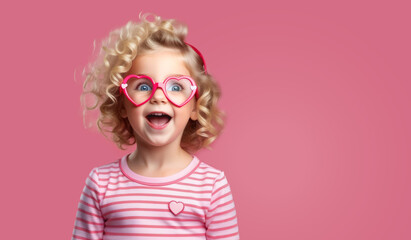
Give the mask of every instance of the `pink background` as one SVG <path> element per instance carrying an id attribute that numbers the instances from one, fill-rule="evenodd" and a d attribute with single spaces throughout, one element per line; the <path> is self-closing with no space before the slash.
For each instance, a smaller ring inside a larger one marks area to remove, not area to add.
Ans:
<path id="1" fill-rule="evenodd" d="M 247 3 L 215 1 L 114 1 L 102 4 L 98 1 L 49 1 L 27 1 L 1 7 L 2 116 L 1 120 L 3 152 L 1 212 L 1 239 L 70 239 L 79 199 L 87 175 L 93 167 L 114 161 L 129 151 L 116 150 L 115 145 L 94 130 L 83 128 L 79 97 L 81 90 L 80 73 L 92 56 L 93 40 L 105 37 L 112 29 L 122 26 L 129 20 L 137 20 L 140 11 L 156 13 L 164 18 L 175 18 L 187 23 L 189 30 L 188 41 L 203 52 L 210 72 L 219 80 L 223 93 L 220 106 L 228 113 L 225 131 L 211 150 L 198 152 L 200 159 L 226 172 L 236 203 L 241 239 L 314 239 L 318 240 L 339 239 L 411 239 L 411 167 L 410 26 L 409 1 L 342 1 L 338 4 L 327 1 L 288 1 L 284 3 L 268 3 L 254 0 Z"/>

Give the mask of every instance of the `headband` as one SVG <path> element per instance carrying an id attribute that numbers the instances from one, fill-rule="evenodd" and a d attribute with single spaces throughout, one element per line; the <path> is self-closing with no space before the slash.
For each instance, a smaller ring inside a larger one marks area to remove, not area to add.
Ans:
<path id="1" fill-rule="evenodd" d="M 203 62 L 203 65 L 205 73 L 207 74 L 207 70 L 205 61 L 203 56 L 199 50 L 192 45 L 186 42 L 184 42 L 188 45 L 199 55 Z"/>

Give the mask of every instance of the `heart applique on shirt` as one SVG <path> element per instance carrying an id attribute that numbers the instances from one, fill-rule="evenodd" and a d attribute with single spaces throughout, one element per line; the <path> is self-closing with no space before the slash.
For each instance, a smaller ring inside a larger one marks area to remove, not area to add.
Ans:
<path id="1" fill-rule="evenodd" d="M 168 206 L 170 211 L 176 216 L 181 213 L 184 209 L 184 207 L 185 207 L 183 202 L 177 202 L 173 200 L 169 202 Z"/>

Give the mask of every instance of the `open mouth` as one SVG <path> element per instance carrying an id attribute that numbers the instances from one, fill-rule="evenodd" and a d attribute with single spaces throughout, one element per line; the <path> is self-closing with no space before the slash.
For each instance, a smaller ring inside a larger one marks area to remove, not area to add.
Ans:
<path id="1" fill-rule="evenodd" d="M 148 121 L 149 125 L 155 128 L 159 129 L 164 128 L 171 119 L 172 117 L 165 113 L 158 112 L 154 112 L 147 115 L 146 118 Z"/>

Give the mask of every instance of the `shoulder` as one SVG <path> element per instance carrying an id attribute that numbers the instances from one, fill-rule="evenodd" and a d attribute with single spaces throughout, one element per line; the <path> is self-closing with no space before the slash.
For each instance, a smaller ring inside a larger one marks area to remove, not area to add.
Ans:
<path id="1" fill-rule="evenodd" d="M 120 160 L 122 159 L 118 159 L 116 160 L 111 162 L 94 168 L 95 169 L 100 172 L 109 172 L 115 170 L 113 171 L 119 170 Z"/>
<path id="2" fill-rule="evenodd" d="M 204 179 L 208 179 L 213 180 L 214 184 L 217 181 L 221 181 L 221 180 L 226 178 L 225 175 L 224 171 L 221 170 L 202 161 L 200 161 L 199 165 L 194 173 L 202 175 Z"/>
<path id="3" fill-rule="evenodd" d="M 199 163 L 198 168 L 197 166 L 197 171 L 204 173 L 221 174 L 223 171 L 212 166 L 200 160 Z"/>
<path id="4" fill-rule="evenodd" d="M 104 196 L 111 178 L 116 177 L 117 179 L 120 175 L 119 160 L 113 161 L 109 163 L 103 164 L 99 166 L 92 168 L 86 180 L 86 185 L 88 186 L 92 186 L 92 188 L 97 195 L 98 192 L 98 196 L 95 198 L 101 201 Z"/>
<path id="5" fill-rule="evenodd" d="M 119 175 L 120 171 L 120 159 L 98 166 L 91 169 L 89 174 L 89 178 L 93 179 L 98 182 L 103 181 L 109 177 L 109 176 L 118 175 Z"/>

